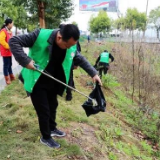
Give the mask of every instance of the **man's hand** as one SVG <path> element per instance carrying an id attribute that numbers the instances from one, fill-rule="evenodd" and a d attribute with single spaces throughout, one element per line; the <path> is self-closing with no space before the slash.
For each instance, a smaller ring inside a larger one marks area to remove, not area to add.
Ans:
<path id="1" fill-rule="evenodd" d="M 31 62 L 25 67 L 32 70 L 35 70 L 34 63 L 35 63 L 32 59 Z"/>
<path id="2" fill-rule="evenodd" d="M 99 83 L 102 87 L 102 83 L 101 80 L 98 75 L 96 75 L 92 78 L 94 83 L 96 82 L 100 82 Z"/>

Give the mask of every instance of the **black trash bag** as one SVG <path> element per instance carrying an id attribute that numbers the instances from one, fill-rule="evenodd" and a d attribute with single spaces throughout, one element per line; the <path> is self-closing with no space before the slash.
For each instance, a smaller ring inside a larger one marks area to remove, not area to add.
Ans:
<path id="1" fill-rule="evenodd" d="M 100 86 L 97 82 L 96 85 L 96 86 L 90 94 L 89 97 L 96 100 L 98 105 L 96 106 L 94 106 L 92 100 L 88 99 L 82 106 L 84 109 L 86 113 L 86 114 L 88 117 L 93 114 L 96 114 L 101 111 L 104 112 L 105 112 L 106 108 L 106 101 Z"/>

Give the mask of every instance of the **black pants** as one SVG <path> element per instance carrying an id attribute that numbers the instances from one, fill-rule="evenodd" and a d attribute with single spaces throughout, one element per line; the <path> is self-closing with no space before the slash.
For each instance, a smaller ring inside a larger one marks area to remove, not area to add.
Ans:
<path id="1" fill-rule="evenodd" d="M 37 87 L 35 86 L 32 93 L 31 94 L 31 99 L 34 107 L 37 113 L 38 118 L 39 122 L 39 125 L 41 133 L 44 139 L 48 139 L 52 136 L 50 136 L 51 132 L 52 131 L 56 128 L 56 124 L 57 125 L 55 121 L 56 117 L 56 111 L 58 106 L 57 95 L 58 94 L 53 93 L 53 90 L 55 89 L 48 89 Z"/>
<path id="2" fill-rule="evenodd" d="M 68 85 L 72 87 L 76 87 L 74 86 L 73 73 L 73 69 L 71 69 L 70 77 Z M 72 91 L 71 93 L 72 89 L 68 88 L 66 89 L 67 97 L 71 97 L 72 99 Z"/>
<path id="3" fill-rule="evenodd" d="M 102 71 L 104 74 L 108 74 L 107 73 L 109 69 L 109 64 L 107 63 L 99 63 L 99 74 L 101 79 L 102 77 Z"/>
<path id="4" fill-rule="evenodd" d="M 13 74 L 12 70 L 11 66 L 12 68 L 12 57 L 10 56 L 8 57 L 3 57 L 3 70 L 4 76 L 9 76 L 7 75 Z"/>

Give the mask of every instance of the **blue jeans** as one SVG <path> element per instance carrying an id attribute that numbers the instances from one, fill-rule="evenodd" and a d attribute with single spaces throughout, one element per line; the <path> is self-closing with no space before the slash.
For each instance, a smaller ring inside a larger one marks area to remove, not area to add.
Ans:
<path id="1" fill-rule="evenodd" d="M 4 76 L 9 76 L 7 75 L 13 74 L 12 70 L 11 66 L 12 68 L 12 57 L 11 56 L 9 57 L 3 57 L 3 72 Z"/>

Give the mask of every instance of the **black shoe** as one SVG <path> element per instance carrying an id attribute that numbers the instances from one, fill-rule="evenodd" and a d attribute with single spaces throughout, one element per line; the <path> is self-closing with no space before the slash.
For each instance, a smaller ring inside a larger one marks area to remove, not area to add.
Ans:
<path id="1" fill-rule="evenodd" d="M 40 142 L 45 145 L 46 145 L 51 148 L 60 148 L 60 144 L 59 144 L 52 139 L 53 138 L 47 139 L 40 138 Z"/>
<path id="2" fill-rule="evenodd" d="M 66 136 L 66 133 L 61 131 L 57 129 L 53 130 L 55 131 L 51 131 L 51 136 L 53 137 L 54 136 L 58 137 L 62 137 Z"/>
<path id="3" fill-rule="evenodd" d="M 72 96 L 66 96 L 66 101 L 71 101 L 72 100 Z"/>

